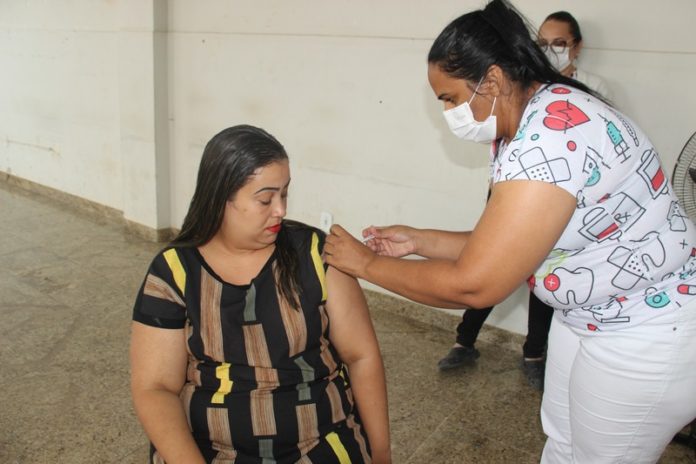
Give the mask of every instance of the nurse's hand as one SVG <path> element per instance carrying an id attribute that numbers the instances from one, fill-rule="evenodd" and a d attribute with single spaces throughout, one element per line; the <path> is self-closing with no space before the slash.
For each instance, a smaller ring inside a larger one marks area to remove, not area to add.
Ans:
<path id="1" fill-rule="evenodd" d="M 355 277 L 360 277 L 364 275 L 365 269 L 369 263 L 375 256 L 374 252 L 351 235 L 339 225 L 333 225 L 330 230 L 330 234 L 327 236 L 324 251 L 327 264 L 333 266 L 343 272 L 351 275 Z"/>
<path id="2" fill-rule="evenodd" d="M 370 226 L 363 230 L 362 234 L 365 240 L 364 242 L 371 250 L 380 255 L 399 258 L 405 256 L 415 253 L 417 249 L 416 240 L 416 229 L 407 226 L 399 225 L 393 225 L 384 227 Z"/>

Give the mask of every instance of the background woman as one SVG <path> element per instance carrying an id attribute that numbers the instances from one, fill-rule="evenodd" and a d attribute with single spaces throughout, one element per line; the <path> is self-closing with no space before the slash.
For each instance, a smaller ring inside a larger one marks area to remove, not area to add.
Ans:
<path id="1" fill-rule="evenodd" d="M 540 47 L 545 53 L 550 62 L 563 76 L 570 77 L 584 84 L 605 97 L 610 98 L 609 90 L 602 78 L 577 67 L 577 61 L 584 44 L 580 27 L 576 19 L 569 13 L 565 11 L 559 11 L 548 15 L 538 30 L 538 42 Z"/>
<path id="2" fill-rule="evenodd" d="M 290 177 L 287 155 L 281 144 L 264 130 L 249 126 L 237 126 L 221 131 L 207 144 L 200 165 L 195 193 L 179 236 L 153 260 L 134 307 L 131 347 L 132 391 L 136 412 L 152 444 L 152 462 L 183 463 L 288 463 L 391 462 L 384 372 L 378 346 L 361 289 L 353 278 L 322 264 L 323 234 L 314 228 L 284 220 Z"/>
<path id="3" fill-rule="evenodd" d="M 473 232 L 457 232 L 416 229 L 404 226 L 370 227 L 362 233 L 375 235 L 367 248 L 335 224 L 325 249 L 330 265 L 426 305 L 450 308 L 483 308 L 502 301 L 525 281 L 539 298 L 556 309 L 550 333 L 541 421 L 548 437 L 541 460 L 547 463 L 655 463 L 671 438 L 696 415 L 696 369 L 696 230 L 680 207 L 650 140 L 630 119 L 600 99 L 584 84 L 556 72 L 534 40 L 524 20 L 506 1 L 494 0 L 481 10 L 461 16 L 448 25 L 435 40 L 428 57 L 428 78 L 437 98 L 444 103 L 446 120 L 453 133 L 462 139 L 492 144 L 491 197 Z M 396 259 L 409 253 L 426 257 L 421 260 Z"/>

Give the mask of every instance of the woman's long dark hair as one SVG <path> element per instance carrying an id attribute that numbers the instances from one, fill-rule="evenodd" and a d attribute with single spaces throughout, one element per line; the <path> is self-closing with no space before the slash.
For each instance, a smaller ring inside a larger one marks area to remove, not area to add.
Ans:
<path id="1" fill-rule="evenodd" d="M 198 247 L 210 241 L 221 227 L 226 205 L 249 180 L 256 170 L 276 162 L 288 159 L 285 149 L 274 137 L 262 129 L 248 125 L 238 125 L 223 130 L 214 136 L 205 147 L 199 167 L 196 188 L 180 232 L 171 243 L 172 246 Z M 287 230 L 288 225 L 296 225 L 285 220 L 276 240 L 277 262 L 279 274 L 278 284 L 280 293 L 294 308 L 298 309 L 298 296 L 301 288 L 298 282 L 298 258 L 294 248 L 290 243 Z"/>
<path id="2" fill-rule="evenodd" d="M 428 57 L 428 62 L 436 65 L 449 76 L 476 82 L 481 81 L 493 64 L 499 66 L 510 80 L 519 84 L 522 90 L 529 89 L 534 82 L 563 84 L 579 89 L 605 101 L 602 96 L 577 80 L 562 75 L 550 63 L 534 39 L 536 35 L 526 19 L 506 0 L 493 0 L 483 9 L 464 14 L 453 21 L 441 32 L 432 45 Z"/>

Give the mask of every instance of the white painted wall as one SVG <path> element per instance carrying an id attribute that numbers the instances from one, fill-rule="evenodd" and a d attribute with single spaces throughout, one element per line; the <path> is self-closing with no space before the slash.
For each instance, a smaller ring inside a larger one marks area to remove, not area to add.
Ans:
<path id="1" fill-rule="evenodd" d="M 0 170 L 120 209 L 124 206 L 117 195 L 121 189 L 119 127 L 119 105 L 116 31 L 117 25 L 117 7 L 113 2 L 67 1 L 50 2 L 30 0 L 26 1 L 0 1 Z"/>
<path id="2" fill-rule="evenodd" d="M 52 2 L 4 0 L 0 10 L 0 169 L 123 210 L 126 217 L 152 227 L 179 226 L 194 188 L 197 165 L 205 142 L 222 128 L 242 122 L 262 126 L 278 137 L 290 153 L 293 181 L 289 211 L 293 218 L 317 224 L 320 211 L 331 211 L 336 221 L 357 233 L 364 225 L 401 222 L 424 227 L 466 229 L 473 228 L 485 202 L 487 153 L 484 147 L 462 142 L 450 135 L 426 79 L 426 54 L 435 36 L 452 18 L 485 2 L 468 0 L 425 2 L 414 0 L 349 1 L 168 0 L 65 0 Z M 607 78 L 616 104 L 649 132 L 670 171 L 680 149 L 696 127 L 696 93 L 691 86 L 696 69 L 696 43 L 690 36 L 696 5 L 692 0 L 638 1 L 517 0 L 516 5 L 537 26 L 549 12 L 567 8 L 579 19 L 586 39 L 580 66 Z M 521 333 L 526 332 L 526 292 L 521 289 L 494 312 L 488 322 Z M 128 83 L 140 83 L 134 92 Z"/>

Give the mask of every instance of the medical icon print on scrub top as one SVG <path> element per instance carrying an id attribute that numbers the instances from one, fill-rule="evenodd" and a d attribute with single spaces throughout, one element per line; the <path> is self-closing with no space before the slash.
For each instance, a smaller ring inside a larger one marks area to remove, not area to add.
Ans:
<path id="1" fill-rule="evenodd" d="M 544 125 L 551 130 L 561 131 L 565 132 L 570 129 L 586 123 L 590 121 L 589 117 L 579 108 L 568 101 L 555 101 L 546 107 L 546 111 L 549 115 L 544 118 Z"/>
<path id="2" fill-rule="evenodd" d="M 589 147 L 585 155 L 585 159 L 583 169 L 583 173 L 588 174 L 588 178 L 585 185 L 588 186 L 592 186 L 598 183 L 601 178 L 601 174 L 599 168 L 599 163 L 602 159 L 601 155 Z M 610 166 L 605 166 L 608 168 Z"/>
<path id="3" fill-rule="evenodd" d="M 627 132 L 632 139 L 636 148 L 640 145 L 637 134 L 635 130 L 631 124 L 618 112 L 609 107 L 609 111 L 620 121 Z"/>
<path id="4" fill-rule="evenodd" d="M 530 150 L 523 153 L 517 157 L 518 164 L 521 170 L 508 176 L 507 179 L 512 180 L 516 179 L 537 180 L 556 184 L 556 183 L 570 180 L 570 173 L 568 163 L 564 158 L 558 158 L 548 159 L 543 150 L 539 147 L 535 147 Z"/>
<path id="5" fill-rule="evenodd" d="M 653 198 L 655 198 L 659 195 L 663 194 L 667 194 L 667 186 L 668 182 L 655 151 L 652 148 L 645 151 L 641 158 L 641 164 L 638 171 L 641 176 L 646 183 Z"/>
<path id="6" fill-rule="evenodd" d="M 643 215 L 645 211 L 636 201 L 624 193 L 619 193 L 613 196 L 600 198 L 598 206 L 593 208 L 582 217 L 583 227 L 579 228 L 579 232 L 583 237 L 596 242 L 601 242 L 606 239 L 611 238 L 617 238 L 623 233 L 629 230 L 638 220 Z"/>
<path id="7" fill-rule="evenodd" d="M 645 236 L 642 240 L 631 242 L 635 245 L 628 245 L 631 247 L 617 246 L 609 257 L 607 261 L 618 269 L 611 281 L 615 287 L 624 290 L 630 290 L 636 286 L 641 280 L 648 280 L 648 276 L 655 275 L 661 266 L 664 265 L 666 258 L 666 253 L 657 232 L 651 232 Z"/>
<path id="8" fill-rule="evenodd" d="M 621 323 L 627 323 L 631 321 L 629 316 L 622 315 L 623 304 L 628 298 L 621 296 L 619 297 L 611 297 L 608 302 L 602 305 L 594 305 L 582 307 L 581 309 L 590 313 L 596 322 L 603 324 L 612 323 L 610 324 Z M 590 330 L 597 330 L 597 326 L 595 323 L 591 323 L 586 327 Z"/>
<path id="9" fill-rule="evenodd" d="M 533 119 L 537 112 L 538 111 L 533 111 L 527 118 L 525 122 L 521 124 L 519 129 L 513 140 L 516 140 L 524 138 L 526 134 L 526 131 L 527 125 L 531 119 Z"/>
<path id="10" fill-rule="evenodd" d="M 674 201 L 670 204 L 669 212 L 667 218 L 669 222 L 670 226 L 670 230 L 678 232 L 683 232 L 687 230 L 687 217 L 681 208 L 678 202 Z"/>
<path id="11" fill-rule="evenodd" d="M 571 305 L 578 306 L 587 302 L 592 292 L 594 281 L 594 274 L 589 268 L 582 267 L 571 270 L 562 267 L 558 267 L 544 277 L 543 282 L 545 289 L 549 291 L 558 302 L 565 306 Z"/>
<path id="12" fill-rule="evenodd" d="M 645 303 L 652 308 L 658 309 L 666 306 L 670 303 L 670 299 L 668 295 L 664 291 L 660 292 L 656 292 L 652 287 L 647 289 L 646 288 L 646 292 Z"/>
<path id="13" fill-rule="evenodd" d="M 563 189 L 576 199 L 576 210 L 551 253 L 528 280 L 528 285 L 539 299 L 562 311 L 558 313 L 567 324 L 584 330 L 605 331 L 640 323 L 660 312 L 675 311 L 696 292 L 696 236 L 696 230 L 679 205 L 658 156 L 648 138 L 627 118 L 594 97 L 576 89 L 553 83 L 542 88 L 533 96 L 521 118 L 522 123 L 513 141 L 492 145 L 491 171 L 493 183 L 517 180 L 547 182 Z M 664 226 L 665 217 L 669 222 L 669 227 Z"/>

